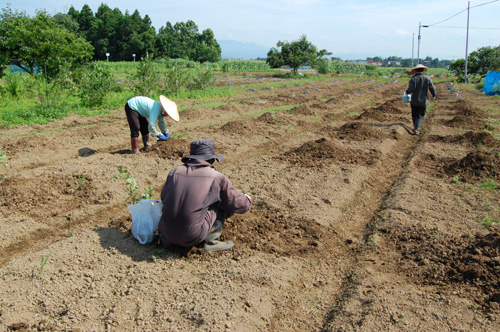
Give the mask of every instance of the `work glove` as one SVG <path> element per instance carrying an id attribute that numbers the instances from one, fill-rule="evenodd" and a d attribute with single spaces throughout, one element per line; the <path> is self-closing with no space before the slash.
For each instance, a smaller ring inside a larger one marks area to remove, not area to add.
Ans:
<path id="1" fill-rule="evenodd" d="M 172 138 L 172 136 L 170 136 L 168 132 L 163 133 L 164 136 L 168 139 L 168 138 Z"/>
<path id="2" fill-rule="evenodd" d="M 157 140 L 160 141 L 165 141 L 170 137 L 168 137 L 163 134 L 159 134 L 157 137 Z"/>

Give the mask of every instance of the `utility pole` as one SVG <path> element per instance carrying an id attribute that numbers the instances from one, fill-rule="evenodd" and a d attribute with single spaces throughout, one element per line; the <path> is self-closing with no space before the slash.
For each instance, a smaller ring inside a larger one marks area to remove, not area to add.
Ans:
<path id="1" fill-rule="evenodd" d="M 411 68 L 415 67 L 414 66 L 414 34 L 413 32 L 412 39 L 412 55 Z"/>
<path id="2" fill-rule="evenodd" d="M 417 64 L 421 63 L 420 62 L 419 53 L 420 53 L 420 49 L 421 33 L 421 29 L 422 27 L 426 28 L 429 26 L 427 25 L 421 25 L 421 22 L 419 22 L 419 26 L 418 41 L 417 58 Z"/>
<path id="3" fill-rule="evenodd" d="M 468 83 L 468 75 L 467 77 L 468 71 L 468 45 L 469 27 L 469 21 L 470 5 L 470 1 L 468 1 L 467 18 L 467 24 L 466 43 L 465 61 L 465 65 L 464 82 L 467 83 Z"/>

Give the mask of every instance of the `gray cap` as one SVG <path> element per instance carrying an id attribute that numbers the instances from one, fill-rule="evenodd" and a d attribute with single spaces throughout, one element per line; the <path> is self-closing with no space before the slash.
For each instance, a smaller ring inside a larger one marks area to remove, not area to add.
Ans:
<path id="1" fill-rule="evenodd" d="M 217 159 L 220 164 L 224 159 L 223 155 L 215 154 L 215 149 L 214 144 L 211 140 L 207 139 L 197 139 L 190 144 L 190 155 L 182 158 L 182 162 L 186 162 L 190 159 L 200 160 L 204 160 L 206 161 L 212 159 Z"/>

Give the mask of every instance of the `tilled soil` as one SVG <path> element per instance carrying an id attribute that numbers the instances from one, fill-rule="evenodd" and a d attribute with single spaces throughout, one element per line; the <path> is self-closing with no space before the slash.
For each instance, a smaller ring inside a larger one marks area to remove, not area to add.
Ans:
<path id="1" fill-rule="evenodd" d="M 425 119 L 421 136 L 412 135 L 410 107 L 400 101 L 408 79 L 404 78 L 383 83 L 368 79 L 356 82 L 333 76 L 307 83 L 263 75 L 218 76 L 217 84 L 234 86 L 234 96 L 206 101 L 179 101 L 181 122 L 168 122 L 172 139 L 158 143 L 138 156 L 130 153 L 128 124 L 123 109 L 111 111 L 108 116 L 81 117 L 73 116 L 44 125 L 1 130 L 0 148 L 8 157 L 7 165 L 0 167 L 0 279 L 0 330 L 25 331 L 496 331 L 500 330 L 499 188 L 500 174 L 498 131 L 500 100 L 449 82 L 436 83 L 438 94 Z M 217 152 L 225 156 L 223 163 L 215 165 L 239 190 L 252 196 L 253 208 L 244 215 L 233 215 L 225 224 L 223 238 L 235 241 L 233 250 L 208 254 L 199 248 L 163 250 L 156 242 L 142 246 L 131 236 L 131 216 L 127 206 L 131 196 L 125 175 L 134 176 L 139 194 L 153 188 L 153 198 L 157 198 L 169 171 L 182 163 L 180 159 L 189 153 L 189 143 L 198 137 L 214 140 Z"/>

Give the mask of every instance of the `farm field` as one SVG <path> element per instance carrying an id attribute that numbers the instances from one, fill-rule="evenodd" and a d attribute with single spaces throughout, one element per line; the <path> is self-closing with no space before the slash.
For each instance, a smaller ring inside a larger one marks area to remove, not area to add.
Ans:
<path id="1" fill-rule="evenodd" d="M 499 142 L 500 100 L 451 82 L 436 82 L 438 94 L 424 121 L 422 135 L 412 136 L 410 106 L 400 100 L 410 78 L 352 81 L 337 76 L 306 83 L 259 74 L 218 76 L 217 84 L 250 87 L 236 90 L 230 98 L 179 102 L 181 122 L 166 121 L 173 139 L 158 143 L 140 155 L 130 154 L 129 128 L 122 107 L 109 115 L 90 117 L 73 116 L 47 124 L 2 129 L 0 148 L 9 159 L 0 168 L 0 330 L 22 331 L 500 331 L 500 208 L 499 191 L 500 171 Z M 209 138 L 215 142 L 216 152 L 225 156 L 223 163 L 215 165 L 239 190 L 252 196 L 253 208 L 245 214 L 232 216 L 225 224 L 223 238 L 235 241 L 233 250 L 209 254 L 196 248 L 188 252 L 163 250 L 157 243 L 141 245 L 131 236 L 131 216 L 127 207 L 128 189 L 121 168 L 134 176 L 140 191 L 151 186 L 156 200 L 168 173 L 189 151 L 189 143 L 196 138 Z"/>

